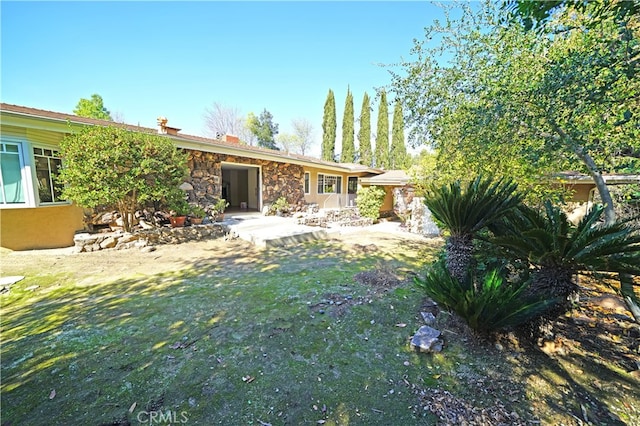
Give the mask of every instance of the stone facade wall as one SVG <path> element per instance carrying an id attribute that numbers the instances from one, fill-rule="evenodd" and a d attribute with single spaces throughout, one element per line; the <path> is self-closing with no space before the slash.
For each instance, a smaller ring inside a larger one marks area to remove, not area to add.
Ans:
<path id="1" fill-rule="evenodd" d="M 190 176 L 184 187 L 189 197 L 188 202 L 196 203 L 205 208 L 221 198 L 222 192 L 222 162 L 226 162 L 258 166 L 262 167 L 262 204 L 269 205 L 283 195 L 290 204 L 297 204 L 304 201 L 304 171 L 303 166 L 230 155 L 188 150 L 188 165 L 190 172 Z"/>

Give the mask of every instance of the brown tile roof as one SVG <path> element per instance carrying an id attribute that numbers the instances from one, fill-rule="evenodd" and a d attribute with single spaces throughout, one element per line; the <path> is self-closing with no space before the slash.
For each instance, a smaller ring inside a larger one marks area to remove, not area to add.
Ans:
<path id="1" fill-rule="evenodd" d="M 175 136 L 171 135 L 162 135 L 178 141 L 187 141 L 211 145 L 236 149 L 241 152 L 251 152 L 265 154 L 278 157 L 284 161 L 293 159 L 318 166 L 322 166 L 345 169 L 345 171 L 364 171 L 372 173 L 381 173 L 381 171 L 360 165 L 352 164 L 343 164 L 325 161 L 317 158 L 254 146 L 220 140 L 185 134 L 179 134 Z M 76 115 L 56 112 L 5 103 L 0 103 L 0 111 L 5 111 L 32 117 L 36 117 L 81 124 L 108 126 L 117 126 L 133 131 L 149 133 L 157 133 L 157 129 L 104 120 L 82 117 Z"/>

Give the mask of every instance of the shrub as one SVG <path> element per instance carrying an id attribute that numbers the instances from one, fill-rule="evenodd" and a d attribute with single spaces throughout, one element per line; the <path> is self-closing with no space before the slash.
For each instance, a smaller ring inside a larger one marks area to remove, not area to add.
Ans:
<path id="1" fill-rule="evenodd" d="M 533 290 L 540 294 L 546 294 L 565 298 L 578 289 L 574 279 L 576 273 L 591 274 L 596 275 L 603 272 L 640 275 L 640 228 L 624 221 L 606 225 L 599 223 L 605 209 L 601 206 L 594 207 L 577 225 L 572 224 L 562 210 L 547 201 L 542 211 L 523 206 L 505 217 L 501 226 L 496 226 L 493 232 L 497 235 L 492 241 L 504 249 L 504 254 L 526 261 L 533 266 Z"/>
<path id="2" fill-rule="evenodd" d="M 91 208 L 102 205 L 115 205 L 123 218 L 125 231 L 131 231 L 131 219 L 136 209 L 143 203 L 165 201 L 185 195 L 178 187 L 188 173 L 186 155 L 177 149 L 170 139 L 156 135 L 131 131 L 118 127 L 89 126 L 76 133 L 66 136 L 60 144 L 64 165 L 58 177 L 58 183 L 64 185 L 63 197 L 73 201 L 83 207 Z"/>
<path id="3" fill-rule="evenodd" d="M 369 187 L 363 187 L 358 189 L 357 194 L 356 203 L 359 213 L 363 217 L 370 218 L 375 222 L 380 216 L 380 208 L 382 207 L 386 193 L 383 188 L 376 186 L 371 186 Z"/>
<path id="4" fill-rule="evenodd" d="M 467 270 L 472 267 L 473 240 L 478 232 L 520 204 L 522 196 L 517 192 L 517 185 L 509 179 L 494 180 L 478 176 L 463 187 L 460 180 L 439 187 L 433 186 L 426 192 L 425 203 L 435 218 L 449 230 L 450 234 L 446 243 L 447 266 L 452 274 L 460 280 L 464 277 Z"/>
<path id="5" fill-rule="evenodd" d="M 485 333 L 518 326 L 540 315 L 557 301 L 553 299 L 542 299 L 525 296 L 528 286 L 527 282 L 515 284 L 507 282 L 499 270 L 489 271 L 474 284 L 475 277 L 469 273 L 466 279 L 461 282 L 450 274 L 444 263 L 440 261 L 435 263 L 427 272 L 424 279 L 415 278 L 415 284 L 437 303 L 456 313 L 476 332 Z"/>
<path id="6" fill-rule="evenodd" d="M 289 210 L 290 206 L 286 198 L 282 196 L 281 196 L 270 206 L 269 211 L 270 214 L 277 214 L 278 212 L 283 213 L 287 213 Z"/>

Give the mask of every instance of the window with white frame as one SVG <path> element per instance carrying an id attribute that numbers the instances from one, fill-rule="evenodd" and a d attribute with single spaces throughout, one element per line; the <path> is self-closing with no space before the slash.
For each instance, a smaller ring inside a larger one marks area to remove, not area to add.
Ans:
<path id="1" fill-rule="evenodd" d="M 0 151 L 0 184 L 1 188 L 0 197 L 0 204 L 23 204 L 26 202 L 25 197 L 24 185 L 22 171 L 24 163 L 22 156 L 21 147 L 19 143 L 12 143 L 2 141 Z"/>
<path id="2" fill-rule="evenodd" d="M 341 193 L 341 183 L 342 179 L 341 176 L 318 174 L 318 194 L 330 194 Z"/>
<path id="3" fill-rule="evenodd" d="M 33 149 L 35 164 L 38 194 L 40 203 L 53 203 L 66 201 L 61 198 L 62 186 L 55 180 L 62 165 L 62 161 L 57 150 L 48 148 L 34 147 Z"/>
<path id="4" fill-rule="evenodd" d="M 309 172 L 305 172 L 304 175 L 304 192 L 305 194 L 309 194 L 310 192 L 310 174 Z"/>

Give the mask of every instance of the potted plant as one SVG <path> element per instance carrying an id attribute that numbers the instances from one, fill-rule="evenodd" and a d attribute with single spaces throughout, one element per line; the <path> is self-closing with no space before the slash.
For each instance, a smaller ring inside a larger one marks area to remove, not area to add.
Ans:
<path id="1" fill-rule="evenodd" d="M 191 207 L 190 221 L 192 225 L 197 225 L 202 223 L 204 218 L 206 215 L 206 211 L 201 207 L 197 205 Z"/>
<path id="2" fill-rule="evenodd" d="M 220 221 L 224 220 L 224 212 L 229 205 L 229 204 L 225 199 L 221 198 L 212 206 L 212 213 L 215 218 L 216 221 Z"/>
<path id="3" fill-rule="evenodd" d="M 170 213 L 170 217 L 169 219 L 172 227 L 183 227 L 187 216 L 191 211 L 191 206 L 184 200 L 177 200 L 172 203 Z"/>

